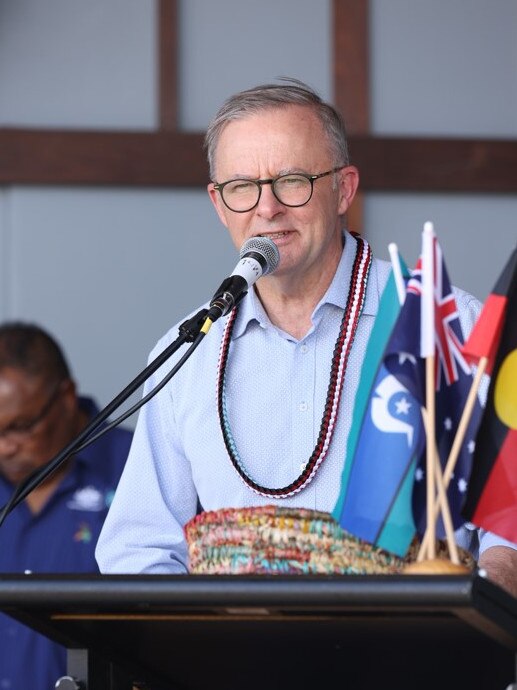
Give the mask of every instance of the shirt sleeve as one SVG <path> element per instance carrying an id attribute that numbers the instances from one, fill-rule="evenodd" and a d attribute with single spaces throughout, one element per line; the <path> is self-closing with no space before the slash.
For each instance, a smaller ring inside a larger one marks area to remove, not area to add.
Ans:
<path id="1" fill-rule="evenodd" d="M 141 408 L 129 456 L 97 544 L 96 557 L 101 573 L 112 574 L 176 574 L 188 572 L 187 552 L 183 525 L 196 514 L 197 496 L 192 477 L 190 465 L 182 450 L 179 436 L 176 431 L 171 386 L 168 384 Z M 144 396 L 161 381 L 172 365 L 163 365 L 147 382 L 144 389 Z M 158 346 L 151 354 L 150 361 L 161 350 Z"/>

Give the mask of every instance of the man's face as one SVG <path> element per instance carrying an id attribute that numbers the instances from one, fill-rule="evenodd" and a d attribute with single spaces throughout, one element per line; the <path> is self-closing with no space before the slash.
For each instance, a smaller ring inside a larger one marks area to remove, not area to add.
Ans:
<path id="1" fill-rule="evenodd" d="M 14 485 L 18 484 L 32 472 L 43 465 L 60 451 L 69 441 L 75 395 L 71 380 L 52 384 L 42 377 L 32 377 L 17 368 L 0 369 L 0 473 Z"/>
<path id="2" fill-rule="evenodd" d="M 283 205 L 274 196 L 270 185 L 263 185 L 259 203 L 253 210 L 242 213 L 233 212 L 225 206 L 218 191 L 208 184 L 209 194 L 221 221 L 228 228 L 234 245 L 239 249 L 248 238 L 260 235 L 270 237 L 276 244 L 280 252 L 281 260 L 275 275 L 309 275 L 330 266 L 329 271 L 334 272 L 341 253 L 341 237 L 342 217 L 352 200 L 358 183 L 358 174 L 355 168 L 348 166 L 338 173 L 324 177 L 314 182 L 313 196 L 306 205 L 294 208 Z M 215 157 L 216 176 L 219 183 L 238 178 L 267 179 L 286 173 L 318 174 L 332 169 L 336 163 L 332 156 L 321 123 L 310 107 L 290 106 L 272 109 L 227 124 L 220 136 Z"/>

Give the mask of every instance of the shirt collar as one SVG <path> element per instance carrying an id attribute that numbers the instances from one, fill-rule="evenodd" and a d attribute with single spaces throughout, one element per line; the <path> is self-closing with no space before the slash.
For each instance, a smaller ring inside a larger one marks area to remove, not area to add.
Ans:
<path id="1" fill-rule="evenodd" d="M 340 261 L 333 279 L 327 291 L 315 309 L 314 313 L 324 305 L 329 304 L 345 309 L 348 296 L 348 288 L 350 284 L 357 246 L 357 241 L 354 236 L 346 231 L 343 236 L 344 246 Z M 239 307 L 239 313 L 232 336 L 234 338 L 240 337 L 253 322 L 265 327 L 271 323 L 253 287 L 244 298 Z M 367 289 L 362 314 L 375 315 L 377 311 L 379 299 L 378 291 L 374 289 Z M 368 287 L 377 280 L 372 275 L 371 269 L 368 281 Z"/>

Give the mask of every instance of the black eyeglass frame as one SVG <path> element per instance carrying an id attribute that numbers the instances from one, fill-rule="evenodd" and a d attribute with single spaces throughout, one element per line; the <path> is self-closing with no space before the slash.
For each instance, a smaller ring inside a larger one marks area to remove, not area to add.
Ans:
<path id="1" fill-rule="evenodd" d="M 222 200 L 226 207 L 233 212 L 238 213 L 246 213 L 256 208 L 260 201 L 262 190 L 262 186 L 266 184 L 270 184 L 275 198 L 283 205 L 292 208 L 297 208 L 306 205 L 312 199 L 314 188 L 314 182 L 319 179 L 342 170 L 347 165 L 342 165 L 319 174 L 293 173 L 288 173 L 280 175 L 274 178 L 262 179 L 255 180 L 244 178 L 237 178 L 221 183 L 214 182 L 213 186 L 220 194 Z M 295 175 L 305 178 L 310 182 L 311 188 L 309 197 L 305 202 L 298 204 L 290 204 L 286 203 L 279 198 L 275 190 L 275 184 L 283 178 L 290 177 Z M 242 180 L 253 184 L 257 186 L 259 191 L 256 202 L 249 208 L 242 210 L 236 210 L 229 206 L 223 195 L 224 188 L 229 184 L 240 180 Z"/>

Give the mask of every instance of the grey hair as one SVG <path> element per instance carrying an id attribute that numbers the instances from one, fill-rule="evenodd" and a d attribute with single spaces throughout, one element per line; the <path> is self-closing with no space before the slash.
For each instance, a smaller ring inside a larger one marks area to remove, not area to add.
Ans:
<path id="1" fill-rule="evenodd" d="M 208 159 L 210 179 L 215 181 L 215 156 L 217 147 L 222 131 L 229 122 L 241 119 L 265 110 L 291 105 L 299 105 L 311 107 L 319 119 L 326 134 L 331 152 L 334 158 L 333 164 L 336 166 L 349 164 L 348 144 L 345 126 L 343 119 L 339 113 L 333 106 L 326 102 L 310 87 L 297 79 L 287 78 L 282 78 L 282 84 L 263 84 L 233 95 L 225 101 L 208 126 L 204 143 Z"/>

